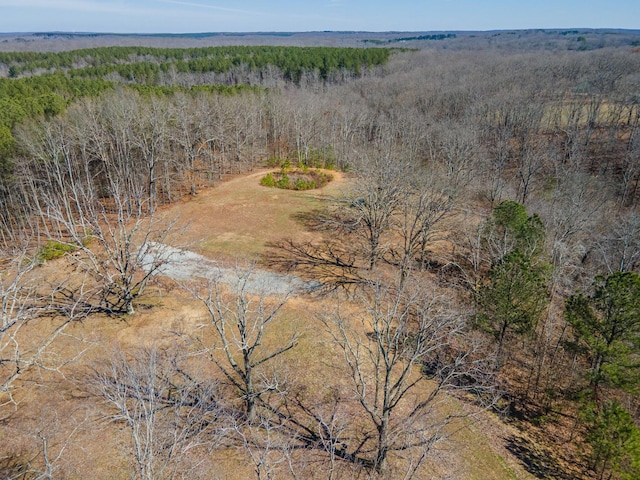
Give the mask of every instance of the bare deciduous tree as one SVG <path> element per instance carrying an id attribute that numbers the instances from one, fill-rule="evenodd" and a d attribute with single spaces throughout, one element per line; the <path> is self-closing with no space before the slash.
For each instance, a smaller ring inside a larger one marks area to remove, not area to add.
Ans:
<path id="1" fill-rule="evenodd" d="M 181 478 L 191 478 L 195 469 L 205 458 L 205 454 L 219 443 L 226 418 L 218 400 L 217 383 L 199 380 L 199 376 L 190 371 L 178 352 L 163 350 L 153 347 L 148 349 L 137 349 L 130 357 L 122 351 L 113 352 L 105 366 L 96 367 L 85 383 L 85 388 L 98 397 L 101 407 L 98 417 L 111 422 L 124 423 L 127 429 L 131 463 L 137 479 Z"/>
<path id="2" fill-rule="evenodd" d="M 439 295 L 428 296 L 424 285 L 403 284 L 399 290 L 374 283 L 359 294 L 360 311 L 356 314 L 339 311 L 327 315 L 323 320 L 341 351 L 353 394 L 368 421 L 360 434 L 344 449 L 353 451 L 352 456 L 382 474 L 389 475 L 388 457 L 392 454 L 412 449 L 423 450 L 425 457 L 433 445 L 447 436 L 445 428 L 459 413 L 441 408 L 441 401 L 446 399 L 448 391 L 460 389 L 485 394 L 490 390 L 485 382 L 488 370 L 482 370 L 483 362 L 474 357 L 475 348 L 466 341 L 467 330 L 463 316 L 457 312 Z"/>
<path id="3" fill-rule="evenodd" d="M 29 478 L 36 480 L 54 480 L 62 477 L 59 473 L 62 469 L 67 450 L 73 445 L 74 437 L 87 425 L 89 418 L 86 411 L 74 412 L 65 419 L 61 419 L 57 412 L 51 412 L 45 411 L 36 430 L 32 434 L 33 438 L 39 445 L 39 459 L 34 459 L 30 466 Z"/>
<path id="4" fill-rule="evenodd" d="M 278 422 L 273 422 L 268 416 L 260 416 L 254 424 L 239 422 L 233 422 L 233 432 L 240 440 L 240 446 L 248 456 L 254 468 L 254 472 L 258 480 L 268 480 L 280 478 L 282 469 L 292 468 L 291 457 L 292 439 L 288 436 L 284 426 Z"/>
<path id="5" fill-rule="evenodd" d="M 133 201 L 129 198 L 118 196 L 118 186 L 114 185 L 111 205 L 106 205 L 90 199 L 83 203 L 80 217 L 69 208 L 65 201 L 52 201 L 49 205 L 48 215 L 64 226 L 69 238 L 68 242 L 76 249 L 76 253 L 71 257 L 79 268 L 90 275 L 96 283 L 100 307 L 108 312 L 134 314 L 134 301 L 141 295 L 151 279 L 166 262 L 168 258 L 164 251 L 168 247 L 164 244 L 173 232 L 176 221 L 163 218 L 156 212 L 148 212 L 146 208 L 147 200 L 138 198 Z"/>
<path id="6" fill-rule="evenodd" d="M 383 242 L 383 235 L 390 229 L 392 217 L 397 210 L 406 177 L 406 164 L 397 159 L 386 156 L 376 156 L 370 159 L 362 159 L 358 170 L 359 176 L 343 201 L 342 216 L 346 228 L 362 240 L 364 244 L 362 249 L 370 270 L 374 268 L 377 262 L 389 247 Z"/>
<path id="7" fill-rule="evenodd" d="M 601 238 L 596 240 L 597 249 L 607 272 L 610 274 L 617 272 L 636 271 L 640 265 L 640 215 L 633 211 L 626 214 L 619 215 L 613 218 L 610 225 L 605 226 L 606 231 Z"/>
<path id="8" fill-rule="evenodd" d="M 637 198 L 640 185 L 640 108 L 636 107 L 634 110 L 633 106 L 630 110 L 635 112 L 635 118 L 629 119 L 632 124 L 626 143 L 626 148 L 621 160 L 621 172 L 620 199 L 622 204 L 637 205 Z"/>
<path id="9" fill-rule="evenodd" d="M 204 305 L 208 314 L 200 336 L 193 339 L 197 349 L 208 356 L 217 366 L 231 385 L 240 393 L 244 406 L 244 412 L 249 422 L 253 421 L 256 417 L 257 402 L 265 392 L 276 389 L 279 380 L 276 374 L 270 375 L 266 368 L 276 358 L 293 348 L 297 343 L 299 335 L 295 329 L 283 336 L 274 344 L 264 344 L 266 335 L 273 334 L 273 327 L 281 317 L 281 311 L 290 296 L 291 289 L 284 293 L 279 293 L 268 285 L 269 279 L 260 279 L 260 273 L 252 267 L 242 269 L 238 267 L 235 274 L 223 278 L 222 274 L 208 281 L 203 290 L 193 285 L 187 287 L 194 297 Z M 208 330 L 213 332 L 214 343 L 209 342 L 203 335 Z"/>
<path id="10" fill-rule="evenodd" d="M 5 259 L 0 276 L 0 406 L 10 404 L 17 405 L 12 393 L 16 387 L 16 381 L 24 374 L 34 369 L 42 369 L 59 372 L 62 366 L 78 357 L 63 359 L 51 354 L 52 345 L 65 331 L 70 323 L 81 318 L 86 313 L 78 308 L 78 302 L 60 306 L 56 301 L 57 294 L 64 288 L 63 283 L 53 285 L 34 270 L 36 260 L 25 255 L 25 249 L 16 249 L 11 252 L 2 252 L 1 258 Z"/>
<path id="11" fill-rule="evenodd" d="M 516 175 L 518 182 L 518 189 L 519 199 L 521 203 L 526 205 L 540 177 L 544 172 L 544 168 L 547 161 L 548 151 L 548 146 L 542 143 L 535 143 L 531 141 L 527 141 L 521 146 L 515 160 L 516 166 Z"/>
<path id="12" fill-rule="evenodd" d="M 95 294 L 104 310 L 116 313 L 134 313 L 134 299 L 142 293 L 152 277 L 167 259 L 159 250 L 174 228 L 175 220 L 162 218 L 155 205 L 150 204 L 156 200 L 148 192 L 148 183 L 136 181 L 129 172 L 129 167 L 105 166 L 103 171 L 93 172 L 88 162 L 79 161 L 72 154 L 73 148 L 61 122 L 52 122 L 22 133 L 32 140 L 30 153 L 33 157 L 31 163 L 24 166 L 23 176 L 30 186 L 30 193 L 49 239 L 67 245 L 69 250 L 75 252 L 70 258 L 75 261 L 79 269 L 92 277 L 97 286 Z M 103 161 L 124 162 L 119 156 L 115 158 L 109 153 L 104 153 Z M 151 255 L 152 248 L 157 251 Z"/>
<path id="13" fill-rule="evenodd" d="M 402 278 L 406 277 L 416 261 L 421 269 L 427 264 L 427 249 L 437 237 L 442 222 L 452 213 L 459 191 L 457 187 L 448 176 L 441 177 L 436 172 L 417 169 L 412 177 L 406 179 L 406 184 L 400 196 L 397 213 L 393 219 L 394 230 L 399 233 L 402 243 L 397 254 L 393 248 L 395 255 L 400 257 L 399 264 Z"/>

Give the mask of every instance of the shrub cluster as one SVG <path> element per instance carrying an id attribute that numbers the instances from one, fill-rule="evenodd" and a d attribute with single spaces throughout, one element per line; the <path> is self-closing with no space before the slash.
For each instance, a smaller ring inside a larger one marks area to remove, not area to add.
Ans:
<path id="1" fill-rule="evenodd" d="M 43 264 L 50 260 L 56 259 L 74 251 L 77 249 L 76 245 L 53 240 L 48 240 L 38 251 L 36 257 L 38 264 Z"/>
<path id="2" fill-rule="evenodd" d="M 333 179 L 332 175 L 321 171 L 305 169 L 306 170 L 295 170 L 288 173 L 286 169 L 283 169 L 279 172 L 270 172 L 261 179 L 260 184 L 267 187 L 272 187 L 291 190 L 309 190 L 323 187 Z"/>

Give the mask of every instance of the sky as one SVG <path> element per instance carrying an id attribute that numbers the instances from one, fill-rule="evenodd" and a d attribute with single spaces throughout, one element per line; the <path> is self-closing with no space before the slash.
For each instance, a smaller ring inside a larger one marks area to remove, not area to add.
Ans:
<path id="1" fill-rule="evenodd" d="M 223 32 L 291 32 L 332 30 L 337 31 L 443 31 L 548 28 L 615 28 L 640 29 L 640 0 L 367 0 L 18 0 L 0 0 L 0 32 L 51 32 L 174 33 Z"/>

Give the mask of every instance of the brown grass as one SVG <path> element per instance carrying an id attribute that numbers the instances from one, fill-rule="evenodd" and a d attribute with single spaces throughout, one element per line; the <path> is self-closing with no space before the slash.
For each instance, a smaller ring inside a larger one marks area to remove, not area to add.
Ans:
<path id="1" fill-rule="evenodd" d="M 297 240 L 308 240 L 313 237 L 312 233 L 303 231 L 292 215 L 297 212 L 312 210 L 337 191 L 344 182 L 343 176 L 338 172 L 331 172 L 334 176 L 334 181 L 321 189 L 300 192 L 260 187 L 259 180 L 269 170 L 262 170 L 247 176 L 237 177 L 214 188 L 203 191 L 194 198 L 172 207 L 166 211 L 168 216 L 179 216 L 181 223 L 190 225 L 184 238 L 185 242 L 206 255 L 209 254 L 216 257 L 233 258 L 240 256 L 255 256 L 263 254 L 267 244 L 286 238 L 293 238 Z"/>
<path id="2" fill-rule="evenodd" d="M 23 377 L 21 403 L 0 429 L 0 457 L 13 453 L 21 459 L 34 455 L 41 443 L 36 432 L 48 430 L 55 454 L 77 427 L 61 460 L 60 478 L 129 478 L 130 470 L 126 465 L 126 433 L 123 426 L 98 421 L 94 411 L 95 402 L 76 381 L 89 367 L 108 358 L 109 349 L 115 346 L 126 349 L 142 345 L 160 344 L 168 346 L 175 342 L 175 331 L 189 332 L 202 321 L 204 313 L 199 304 L 170 281 L 162 280 L 161 285 L 149 287 L 136 314 L 120 319 L 97 314 L 69 328 L 70 335 L 57 345 L 57 353 L 68 357 L 87 349 L 80 361 L 67 365 L 58 372 L 37 372 Z M 250 175 L 236 178 L 164 210 L 168 217 L 179 216 L 181 223 L 189 225 L 182 239 L 185 244 L 214 259 L 228 259 L 244 255 L 256 256 L 264 253 L 268 243 L 288 238 L 298 241 L 310 241 L 321 234 L 305 230 L 295 219 L 295 214 L 311 211 L 337 192 L 347 179 L 334 171 L 334 181 L 322 189 L 304 192 L 286 191 L 260 187 L 259 180 L 265 173 L 261 171 Z M 317 315 L 334 307 L 327 300 L 295 297 L 286 305 L 279 323 L 265 339 L 265 346 L 274 345 L 297 327 L 302 334 L 299 345 L 280 359 L 289 378 L 304 389 L 308 398 L 320 403 L 326 395 L 327 386 L 348 386 L 344 371 L 334 366 L 340 363 L 340 353 L 333 343 Z M 488 414 L 477 420 L 468 420 L 468 425 L 442 446 L 447 461 L 443 463 L 440 456 L 426 465 L 421 478 L 439 478 L 451 473 L 458 479 L 532 479 L 504 446 L 508 435 L 503 424 Z M 254 474 L 240 449 L 219 450 L 207 460 L 211 478 L 240 479 L 251 478 Z M 353 415 L 353 426 L 357 425 L 357 403 L 350 404 L 347 390 L 345 412 Z M 49 275 L 62 272 L 62 258 L 45 266 Z M 310 468 L 308 478 L 326 478 L 324 474 Z M 451 399 L 450 408 L 464 408 L 459 400 Z M 286 478 L 282 472 L 278 478 Z"/>

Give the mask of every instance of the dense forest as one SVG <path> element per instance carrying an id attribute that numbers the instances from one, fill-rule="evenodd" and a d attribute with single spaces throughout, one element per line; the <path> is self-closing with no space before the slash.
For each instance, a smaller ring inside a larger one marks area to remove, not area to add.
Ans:
<path id="1" fill-rule="evenodd" d="M 88 472 L 66 458 L 85 425 L 109 425 L 120 430 L 121 443 L 107 448 L 118 478 L 234 478 L 231 457 L 261 478 L 481 478 L 472 466 L 459 475 L 448 471 L 444 444 L 482 415 L 519 430 L 504 446 L 530 478 L 639 478 L 640 463 L 640 55 L 629 32 L 622 45 L 592 49 L 429 48 L 435 42 L 458 42 L 463 35 L 397 35 L 396 40 L 363 41 L 369 48 L 241 46 L 193 48 L 109 47 L 58 52 L 0 52 L 0 228 L 2 251 L 0 355 L 0 415 L 9 432 L 20 432 L 32 393 L 70 381 L 68 402 L 87 401 L 96 408 L 82 420 L 55 414 L 56 436 L 37 429 L 20 434 L 0 451 L 0 476 L 11 478 L 80 478 Z M 171 292 L 178 287 L 160 279 L 180 239 L 179 221 L 164 215 L 172 205 L 193 202 L 231 179 L 268 168 L 283 175 L 319 169 L 341 175 L 345 183 L 329 197 L 294 215 L 299 229 L 309 234 L 274 241 L 249 267 L 235 268 L 233 281 L 223 275 L 177 285 L 203 311 L 198 330 L 171 328 L 172 348 L 142 344 L 136 349 L 117 348 L 96 361 L 95 343 L 77 332 L 104 318 L 111 326 L 134 321 L 142 309 L 163 310 L 145 300 L 152 290 Z M 255 290 L 254 277 L 265 270 L 306 284 L 306 288 Z M 596 40 L 595 32 L 566 31 L 576 45 Z M 416 49 L 381 48 L 415 40 L 428 42 Z M 294 324 L 317 325 L 326 337 L 315 337 Z M 484 478 L 521 478 L 507 468 Z M 316 306 L 294 310 L 302 300 Z"/>

